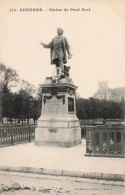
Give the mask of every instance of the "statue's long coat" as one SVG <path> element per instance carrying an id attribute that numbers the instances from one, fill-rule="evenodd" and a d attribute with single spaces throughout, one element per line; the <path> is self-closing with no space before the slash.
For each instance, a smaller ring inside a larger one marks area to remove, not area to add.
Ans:
<path id="1" fill-rule="evenodd" d="M 66 50 L 67 52 L 70 56 L 70 47 L 66 38 L 65 37 L 61 37 L 63 38 L 63 55 L 64 53 L 63 58 L 63 62 L 64 64 L 67 63 L 67 59 Z M 50 48 L 51 56 L 51 64 L 55 64 L 54 60 L 52 60 L 52 52 L 54 48 L 54 41 L 55 37 L 49 44 L 44 44 L 43 47 L 48 48 Z"/>

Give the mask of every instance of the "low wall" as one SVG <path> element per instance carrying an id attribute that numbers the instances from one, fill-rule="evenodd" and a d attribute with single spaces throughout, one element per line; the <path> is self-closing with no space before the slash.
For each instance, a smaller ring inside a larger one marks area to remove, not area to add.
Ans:
<path id="1" fill-rule="evenodd" d="M 125 126 L 116 126 L 118 125 L 110 127 L 106 126 L 99 126 L 95 127 L 95 126 L 86 128 L 86 156 L 95 156 L 120 157 L 125 157 Z"/>

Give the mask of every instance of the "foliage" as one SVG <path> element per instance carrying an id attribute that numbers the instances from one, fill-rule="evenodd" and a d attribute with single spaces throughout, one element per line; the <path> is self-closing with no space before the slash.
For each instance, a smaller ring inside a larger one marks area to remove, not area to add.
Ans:
<path id="1" fill-rule="evenodd" d="M 125 102 L 116 102 L 104 100 L 95 99 L 91 97 L 92 98 L 86 99 L 80 98 L 76 100 L 76 105 L 77 117 L 82 120 L 84 119 L 91 120 L 99 119 L 99 118 L 104 120 L 111 119 L 115 120 L 118 119 L 124 119 L 124 108 Z"/>
<path id="2" fill-rule="evenodd" d="M 19 77 L 16 71 L 13 69 L 9 67 L 7 67 L 3 64 L 1 62 L 0 67 L 0 78 L 1 88 L 3 89 L 4 88 L 8 88 L 8 89 L 13 86 L 14 86 L 16 82 L 18 82 Z"/>
<path id="3" fill-rule="evenodd" d="M 37 120 L 40 115 L 41 111 L 41 95 L 39 91 L 39 95 L 36 97 L 34 97 L 35 87 L 31 84 L 28 82 L 24 80 L 20 80 L 18 75 L 15 70 L 14 70 L 11 68 L 7 68 L 4 64 L 0 64 L 0 74 L 1 78 L 0 87 L 0 119 L 4 117 L 6 117 L 10 119 L 12 122 L 12 119 L 17 119 L 19 123 L 22 122 L 22 123 L 27 120 L 27 123 L 29 123 L 29 119 L 32 118 L 34 121 Z M 12 93 L 11 88 L 13 85 L 14 87 L 17 82 L 19 87 L 18 90 L 18 92 Z"/>

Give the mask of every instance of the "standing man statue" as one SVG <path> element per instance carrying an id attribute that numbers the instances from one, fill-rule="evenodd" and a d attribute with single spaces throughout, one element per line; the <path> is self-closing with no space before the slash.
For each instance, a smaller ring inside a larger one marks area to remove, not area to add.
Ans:
<path id="1" fill-rule="evenodd" d="M 67 62 L 67 58 L 66 54 L 66 50 L 68 54 L 68 59 L 71 59 L 72 55 L 70 52 L 70 47 L 67 40 L 63 35 L 63 29 L 59 28 L 57 28 L 57 32 L 58 36 L 57 36 L 48 44 L 46 44 L 42 42 L 39 44 L 43 45 L 44 48 L 50 48 L 51 52 L 51 64 L 55 64 L 56 66 L 56 68 L 61 68 L 61 75 L 65 75 L 64 72 L 65 71 L 64 68 L 64 64 L 68 63 Z"/>

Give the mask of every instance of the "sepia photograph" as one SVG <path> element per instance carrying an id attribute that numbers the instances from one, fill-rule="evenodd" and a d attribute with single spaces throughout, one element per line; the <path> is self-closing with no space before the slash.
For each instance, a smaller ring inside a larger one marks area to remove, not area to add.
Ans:
<path id="1" fill-rule="evenodd" d="M 42 195 L 44 194 L 53 195 L 125 195 L 125 4 L 124 0 L 27 0 L 1 0 L 0 3 L 0 194 L 5 195 Z"/>

